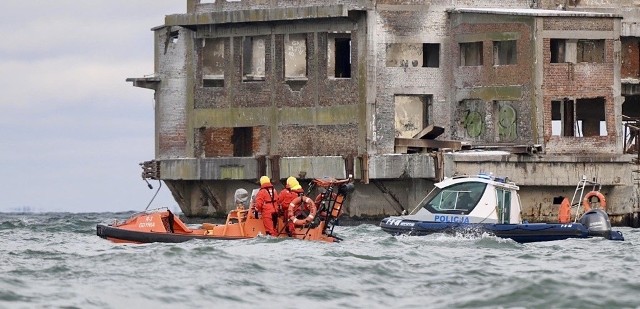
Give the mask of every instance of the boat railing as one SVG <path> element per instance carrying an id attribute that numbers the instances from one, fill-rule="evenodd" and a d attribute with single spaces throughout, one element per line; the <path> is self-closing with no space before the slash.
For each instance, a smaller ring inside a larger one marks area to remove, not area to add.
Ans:
<path id="1" fill-rule="evenodd" d="M 453 179 L 474 178 L 478 178 L 487 180 L 492 181 L 496 183 L 502 184 L 508 187 L 509 187 L 513 186 L 517 191 L 518 187 L 517 184 L 509 179 L 509 177 L 505 176 L 504 177 L 500 177 L 493 175 L 493 173 L 480 173 L 476 175 L 468 174 L 455 175 L 450 178 Z"/>
<path id="2" fill-rule="evenodd" d="M 602 185 L 593 178 L 593 180 L 588 180 L 584 174 L 576 186 L 571 202 L 571 208 L 575 208 L 576 210 L 574 222 L 577 222 L 579 216 L 578 215 L 580 211 L 582 205 L 581 201 L 585 195 L 585 188 L 591 186 L 591 190 L 587 191 L 587 193 L 591 191 L 600 191 Z"/>

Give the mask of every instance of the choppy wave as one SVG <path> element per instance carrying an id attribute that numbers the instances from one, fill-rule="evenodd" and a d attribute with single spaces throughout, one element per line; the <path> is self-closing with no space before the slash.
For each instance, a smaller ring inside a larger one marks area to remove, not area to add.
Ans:
<path id="1" fill-rule="evenodd" d="M 188 307 L 289 308 L 415 308 L 639 308 L 640 302 L 636 295 L 640 287 L 636 244 L 640 241 L 640 230 L 622 227 L 626 242 L 614 242 L 596 238 L 524 244 L 485 235 L 475 237 L 436 235 L 422 237 L 390 236 L 372 224 L 336 227 L 336 233 L 346 240 L 337 244 L 265 237 L 238 241 L 194 240 L 184 243 L 131 245 L 115 244 L 95 236 L 95 224 L 128 217 L 129 213 L 72 213 L 4 214 L 0 215 L 0 308 L 116 308 L 129 307 L 184 308 Z"/>

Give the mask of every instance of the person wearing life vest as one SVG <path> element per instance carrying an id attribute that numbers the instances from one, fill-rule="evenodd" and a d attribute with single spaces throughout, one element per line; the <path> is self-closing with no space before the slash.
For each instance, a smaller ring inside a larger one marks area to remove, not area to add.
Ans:
<path id="1" fill-rule="evenodd" d="M 291 198 L 287 204 L 287 211 L 285 211 L 285 220 L 288 220 L 287 225 L 286 226 L 287 232 L 291 237 L 291 235 L 295 230 L 295 226 L 293 222 L 287 218 L 286 219 L 288 212 L 288 207 L 290 207 L 289 203 L 295 199 L 299 197 L 305 196 L 304 195 L 304 191 L 301 186 L 301 185 L 297 184 L 293 186 L 292 186 L 290 190 L 291 194 Z"/>
<path id="2" fill-rule="evenodd" d="M 267 235 L 278 236 L 277 229 L 276 230 L 277 216 L 276 201 L 278 198 L 277 192 L 271 183 L 271 180 L 266 176 L 262 176 L 260 179 L 260 189 L 256 195 L 255 208 L 261 215 Z"/>
<path id="3" fill-rule="evenodd" d="M 290 202 L 298 196 L 298 193 L 292 191 L 292 187 L 299 186 L 299 183 L 295 177 L 292 176 L 287 179 L 284 189 L 278 194 L 277 205 L 278 203 L 278 214 L 282 217 L 286 223 L 286 216 Z"/>

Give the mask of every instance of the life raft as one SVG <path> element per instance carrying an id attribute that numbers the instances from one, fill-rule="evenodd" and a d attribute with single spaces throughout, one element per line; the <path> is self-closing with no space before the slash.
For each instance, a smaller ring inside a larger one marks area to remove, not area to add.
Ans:
<path id="1" fill-rule="evenodd" d="M 313 200 L 305 196 L 300 197 L 296 197 L 289 205 L 288 210 L 288 215 L 289 219 L 294 225 L 299 226 L 303 226 L 313 221 L 317 213 L 317 209 Z M 296 212 L 302 212 L 304 211 L 303 207 L 305 207 L 309 212 L 305 219 L 299 219 L 296 214 Z"/>
<path id="2" fill-rule="evenodd" d="M 597 196 L 600 206 L 601 209 L 606 210 L 606 200 L 604 196 L 601 192 L 597 191 L 592 191 L 588 193 L 587 193 L 583 199 L 582 204 L 583 207 L 585 212 L 591 210 L 591 198 L 595 196 L 596 198 Z"/>

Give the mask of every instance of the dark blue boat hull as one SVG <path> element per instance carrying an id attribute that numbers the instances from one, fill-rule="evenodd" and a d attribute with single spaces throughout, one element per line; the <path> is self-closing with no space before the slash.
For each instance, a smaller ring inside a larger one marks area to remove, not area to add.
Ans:
<path id="1" fill-rule="evenodd" d="M 421 236 L 437 233 L 454 234 L 475 234 L 479 235 L 486 233 L 503 238 L 508 238 L 521 243 L 561 240 L 571 238 L 588 238 L 596 236 L 591 233 L 587 227 L 580 223 L 558 224 L 549 224 L 545 223 L 537 224 L 494 224 L 443 222 L 435 222 L 392 219 L 388 218 L 381 221 L 380 225 L 383 230 L 393 235 L 399 235 L 404 234 L 408 235 Z M 613 240 L 623 240 L 622 234 L 617 231 L 612 231 L 607 235 L 596 235 Z"/>

